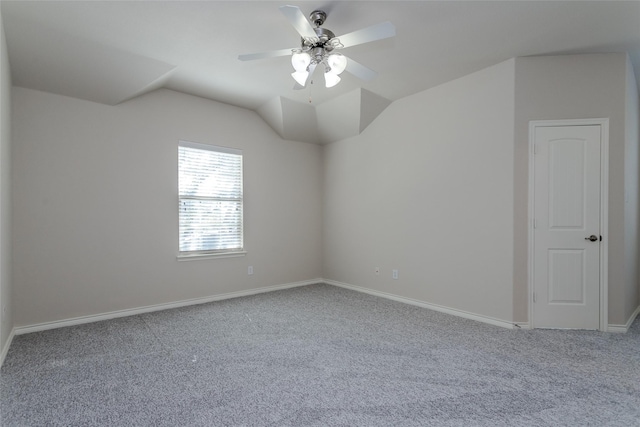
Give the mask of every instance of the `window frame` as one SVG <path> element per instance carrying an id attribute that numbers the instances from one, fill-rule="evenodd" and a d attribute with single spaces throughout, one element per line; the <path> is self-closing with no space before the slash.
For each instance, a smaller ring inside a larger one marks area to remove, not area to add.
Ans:
<path id="1" fill-rule="evenodd" d="M 178 177 L 177 181 L 178 201 L 178 244 L 177 261 L 183 261 L 218 258 L 222 258 L 237 257 L 246 255 L 244 239 L 244 155 L 242 150 L 234 148 L 194 142 L 182 140 L 178 141 L 178 154 L 177 169 Z M 181 147 L 189 148 L 217 153 L 223 153 L 236 155 L 240 156 L 240 198 L 235 200 L 239 201 L 241 209 L 240 214 L 240 248 L 210 249 L 187 251 L 181 251 L 181 233 L 180 224 L 182 199 L 197 200 L 210 200 L 228 201 L 228 198 L 205 196 L 182 195 L 180 189 L 180 151 Z"/>

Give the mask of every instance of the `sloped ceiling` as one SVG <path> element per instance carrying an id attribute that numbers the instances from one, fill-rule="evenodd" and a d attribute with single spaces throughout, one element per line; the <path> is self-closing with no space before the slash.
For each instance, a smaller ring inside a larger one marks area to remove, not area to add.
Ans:
<path id="1" fill-rule="evenodd" d="M 4 1 L 0 5 L 5 29 L 13 81 L 15 85 L 113 105 L 155 89 L 163 87 L 258 111 L 284 138 L 323 143 L 342 138 L 376 117 L 385 104 L 517 56 L 576 53 L 629 52 L 640 82 L 640 2 L 520 1 L 507 2 L 409 1 L 316 1 L 294 2 L 262 1 L 124 1 Z M 379 22 L 390 21 L 396 26 L 397 37 L 345 49 L 343 53 L 378 72 L 377 79 L 362 81 L 345 72 L 336 88 L 325 89 L 322 84 L 314 84 L 303 90 L 294 91 L 289 58 L 284 57 L 245 62 L 236 59 L 239 54 L 297 47 L 300 37 L 277 8 L 286 4 L 298 5 L 306 15 L 315 9 L 324 9 L 328 16 L 325 26 L 338 36 Z M 351 112 L 334 117 L 335 129 L 317 125 L 320 116 L 338 111 Z M 368 100 L 375 108 L 362 108 Z M 316 132 L 309 132 L 315 121 Z"/>

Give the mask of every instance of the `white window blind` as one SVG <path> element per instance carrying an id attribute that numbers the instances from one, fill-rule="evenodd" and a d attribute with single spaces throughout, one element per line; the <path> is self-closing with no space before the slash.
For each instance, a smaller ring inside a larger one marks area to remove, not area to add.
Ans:
<path id="1" fill-rule="evenodd" d="M 185 255 L 210 254 L 243 251 L 243 186 L 242 151 L 233 149 L 180 141 L 179 146 L 179 254 Z"/>

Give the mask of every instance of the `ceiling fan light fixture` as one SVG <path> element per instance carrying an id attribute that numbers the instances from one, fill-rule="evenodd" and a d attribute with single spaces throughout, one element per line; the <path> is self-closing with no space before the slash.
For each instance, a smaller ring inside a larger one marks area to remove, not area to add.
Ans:
<path id="1" fill-rule="evenodd" d="M 306 83 L 309 73 L 308 71 L 297 71 L 293 73 L 291 73 L 291 75 L 297 83 L 304 87 Z"/>
<path id="2" fill-rule="evenodd" d="M 306 71 L 311 62 L 311 58 L 309 54 L 298 49 L 299 50 L 294 50 L 292 55 L 291 60 L 292 65 L 297 72 L 302 72 Z"/>
<path id="3" fill-rule="evenodd" d="M 324 73 L 325 79 L 325 84 L 326 88 L 330 88 L 338 84 L 341 80 L 341 78 L 335 73 L 331 70 Z"/>
<path id="4" fill-rule="evenodd" d="M 311 82 L 310 77 L 315 71 L 317 66 L 323 65 L 325 69 L 325 82 L 327 88 L 333 87 L 342 80 L 338 75 L 348 68 L 349 73 L 365 80 L 370 80 L 375 77 L 376 73 L 365 66 L 336 52 L 338 50 L 395 36 L 395 28 L 391 22 L 384 22 L 345 34 L 338 39 L 332 31 L 322 27 L 327 16 L 326 12 L 319 10 L 314 10 L 307 18 L 298 6 L 284 5 L 278 8 L 300 36 L 300 47 L 259 53 L 239 55 L 237 59 L 244 61 L 285 56 L 291 55 L 291 62 L 295 72 L 291 74 L 297 83 L 293 89 L 300 89 L 306 86 L 307 81 Z"/>
<path id="5" fill-rule="evenodd" d="M 327 59 L 327 63 L 331 70 L 331 72 L 337 75 L 341 74 L 345 69 L 347 65 L 347 58 L 343 55 L 339 53 L 331 53 Z"/>

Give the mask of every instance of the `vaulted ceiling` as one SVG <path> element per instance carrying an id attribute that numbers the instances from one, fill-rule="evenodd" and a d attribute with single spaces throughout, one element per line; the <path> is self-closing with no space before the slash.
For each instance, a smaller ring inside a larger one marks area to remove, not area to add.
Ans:
<path id="1" fill-rule="evenodd" d="M 640 82 L 640 2 L 522 1 L 315 1 L 293 2 L 267 1 L 3 1 L 1 7 L 14 85 L 112 105 L 162 87 L 254 110 L 285 138 L 320 143 L 338 139 L 360 131 L 391 102 L 517 56 L 610 52 L 628 52 Z M 301 38 L 277 8 L 286 4 L 298 6 L 307 15 L 315 9 L 323 9 L 329 15 L 324 25 L 338 36 L 384 21 L 391 21 L 396 27 L 396 37 L 348 48 L 342 52 L 379 74 L 373 81 L 363 81 L 345 72 L 338 86 L 328 89 L 319 81 L 302 90 L 294 90 L 289 56 L 243 62 L 237 56 L 243 54 L 298 47 Z M 326 123 L 340 123 L 333 129 L 326 129 Z"/>

